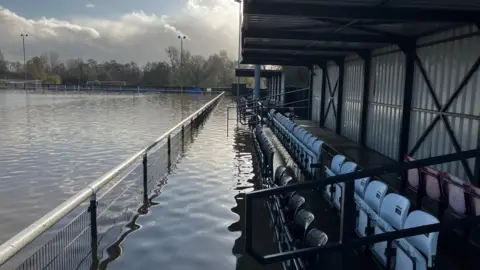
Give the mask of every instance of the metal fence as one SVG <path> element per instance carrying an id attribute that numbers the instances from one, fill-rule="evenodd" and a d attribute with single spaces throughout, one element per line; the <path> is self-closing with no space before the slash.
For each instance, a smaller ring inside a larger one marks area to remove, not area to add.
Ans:
<path id="1" fill-rule="evenodd" d="M 155 185 L 164 185 L 163 177 L 173 168 L 179 155 L 188 143 L 192 142 L 200 124 L 204 122 L 211 111 L 224 94 L 222 92 L 198 110 L 169 130 L 152 143 L 76 194 L 0 246 L 0 268 L 9 269 L 97 269 L 103 259 L 118 256 L 119 252 L 109 252 L 105 250 L 116 242 L 123 235 L 138 228 L 135 223 L 134 215 L 145 213 L 151 204 L 151 199 L 157 189 Z"/>

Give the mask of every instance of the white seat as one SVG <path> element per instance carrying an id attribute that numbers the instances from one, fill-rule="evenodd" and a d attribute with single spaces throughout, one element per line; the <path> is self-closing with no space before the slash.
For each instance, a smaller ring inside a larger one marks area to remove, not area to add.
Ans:
<path id="1" fill-rule="evenodd" d="M 409 212 L 410 206 L 410 201 L 405 197 L 395 193 L 390 194 L 386 195 L 382 202 L 378 217 L 374 218 L 376 219 L 374 231 L 375 234 L 380 234 L 397 230 L 403 229 L 404 224 Z M 372 253 L 376 256 L 383 265 L 386 266 L 387 260 L 385 253 L 387 246 L 387 242 L 380 242 L 373 245 L 372 249 Z M 392 247 L 395 247 L 394 243 L 392 243 Z"/>
<path id="2" fill-rule="evenodd" d="M 340 209 L 341 207 L 341 201 L 342 191 L 344 184 L 345 183 L 341 183 L 339 184 L 335 184 L 335 187 L 334 200 L 333 200 L 335 208 Z M 357 164 L 353 162 L 346 162 L 344 163 L 343 163 L 340 169 L 340 173 L 338 174 L 346 174 L 351 173 L 355 171 L 357 167 Z"/>
<path id="3" fill-rule="evenodd" d="M 356 231 L 359 236 L 362 237 L 366 236 L 365 232 L 369 225 L 369 220 L 374 218 L 376 216 L 373 214 L 378 214 L 380 209 L 381 204 L 386 194 L 388 187 L 383 183 L 379 181 L 371 181 L 368 185 L 366 189 L 364 199 L 357 202 L 360 199 L 358 195 L 356 198 L 356 202 L 359 209 L 359 213 Z"/>
<path id="4" fill-rule="evenodd" d="M 364 197 L 366 188 L 368 185 L 370 181 L 370 177 L 365 177 L 367 178 L 363 178 L 355 180 L 355 190 L 356 194 L 357 194 L 362 198 Z"/>
<path id="5" fill-rule="evenodd" d="M 331 164 L 331 168 L 325 167 L 326 169 L 325 171 L 326 177 L 331 177 L 336 175 L 340 173 L 340 170 L 342 165 L 345 161 L 345 157 L 342 155 L 335 155 L 332 160 Z M 332 199 L 332 193 L 331 195 L 330 186 L 332 185 L 326 185 L 325 187 L 325 191 L 328 198 L 331 199 Z"/>
<path id="6" fill-rule="evenodd" d="M 409 237 L 397 240 L 396 262 L 395 267 L 396 270 L 407 270 L 411 269 L 420 270 L 425 270 L 434 266 L 434 260 L 436 253 L 438 237 L 438 232 L 433 232 L 435 233 L 423 234 Z M 408 215 L 404 225 L 404 229 L 439 223 L 438 219 L 428 213 L 417 210 L 419 211 L 414 211 Z"/>

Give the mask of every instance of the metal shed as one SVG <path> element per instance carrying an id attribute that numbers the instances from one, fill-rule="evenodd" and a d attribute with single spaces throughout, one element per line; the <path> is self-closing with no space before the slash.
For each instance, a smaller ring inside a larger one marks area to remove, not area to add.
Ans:
<path id="1" fill-rule="evenodd" d="M 416 0 L 319 0 L 315 1 L 271 0 L 244 0 L 243 4 L 242 47 L 242 62 L 246 64 L 261 64 L 307 66 L 311 69 L 310 84 L 310 119 L 338 134 L 400 162 L 408 155 L 418 158 L 423 158 L 472 149 L 480 147 L 480 77 L 478 69 L 480 64 L 480 0 L 438 0 L 434 1 Z M 464 160 L 441 165 L 437 168 L 480 185 L 480 160 Z"/>

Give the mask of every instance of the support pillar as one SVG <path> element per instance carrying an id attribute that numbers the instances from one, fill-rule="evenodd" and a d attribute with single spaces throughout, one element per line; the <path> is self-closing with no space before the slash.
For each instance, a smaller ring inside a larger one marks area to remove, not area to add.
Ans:
<path id="1" fill-rule="evenodd" d="M 339 80 L 337 92 L 338 92 L 337 99 L 337 103 L 336 124 L 336 134 L 341 135 L 341 131 L 343 122 L 342 123 L 343 103 L 343 95 L 344 75 L 344 59 L 340 59 L 342 60 L 337 60 L 336 63 L 338 65 L 339 69 L 339 76 L 338 80 Z"/>
<path id="2" fill-rule="evenodd" d="M 310 73 L 309 80 L 309 84 L 308 103 L 308 120 L 312 120 L 313 118 L 312 119 L 313 97 L 313 85 L 314 75 L 315 75 L 313 66 L 311 66 L 309 67 Z"/>
<path id="3" fill-rule="evenodd" d="M 254 99 L 259 99 L 260 97 L 260 78 L 261 66 L 259 65 L 255 65 L 254 78 Z"/>
<path id="4" fill-rule="evenodd" d="M 322 76 L 321 95 L 320 114 L 320 127 L 324 127 L 325 117 L 325 102 L 326 94 L 327 72 L 327 68 L 326 63 L 323 63 L 318 66 L 322 69 Z"/>
<path id="5" fill-rule="evenodd" d="M 398 155 L 398 161 L 403 163 L 404 157 L 408 152 L 409 137 L 411 106 L 413 91 L 414 70 L 415 56 L 415 42 L 414 40 L 402 45 L 401 48 L 405 55 L 405 60 L 406 64 L 404 94 L 403 104 L 401 125 L 400 134 L 400 140 Z"/>
<path id="6" fill-rule="evenodd" d="M 371 62 L 372 58 L 370 52 L 360 55 L 364 61 L 364 76 L 363 80 L 364 80 L 363 88 L 362 101 L 361 109 L 360 130 L 360 135 L 359 142 L 361 146 L 366 146 L 367 127 L 368 111 L 368 105 L 370 89 L 371 69 Z"/>

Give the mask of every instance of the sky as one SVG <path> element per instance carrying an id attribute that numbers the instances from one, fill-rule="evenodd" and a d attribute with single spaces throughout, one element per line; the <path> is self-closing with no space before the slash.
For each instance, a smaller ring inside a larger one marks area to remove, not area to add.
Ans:
<path id="1" fill-rule="evenodd" d="M 119 62 L 134 61 L 141 64 L 151 61 L 160 61 L 168 59 L 164 49 L 171 45 L 180 46 L 178 35 L 185 35 L 184 48 L 195 54 L 208 55 L 224 48 L 234 60 L 237 56 L 238 44 L 238 14 L 239 4 L 231 0 L 74 0 L 0 0 L 0 47 L 6 60 L 23 60 L 21 32 L 29 34 L 25 41 L 27 58 L 49 51 L 57 51 L 62 61 L 72 58 L 94 59 L 98 61 L 115 60 Z"/>

